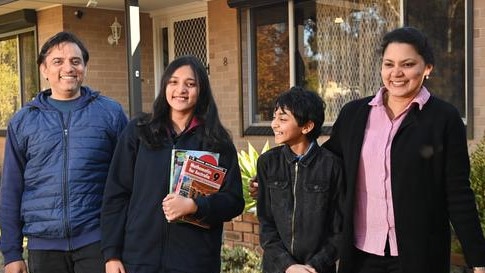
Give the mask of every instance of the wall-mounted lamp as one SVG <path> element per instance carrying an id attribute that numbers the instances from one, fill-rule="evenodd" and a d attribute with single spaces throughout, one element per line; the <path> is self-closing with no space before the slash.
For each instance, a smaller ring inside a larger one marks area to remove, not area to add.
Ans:
<path id="1" fill-rule="evenodd" d="M 111 31 L 111 35 L 108 36 L 108 43 L 111 45 L 115 44 L 118 45 L 118 40 L 120 39 L 121 35 L 121 31 L 122 25 L 117 21 L 117 17 L 115 17 L 115 20 L 111 26 L 110 25 Z"/>
<path id="2" fill-rule="evenodd" d="M 83 11 L 81 10 L 76 10 L 74 13 L 75 16 L 79 19 L 81 19 L 83 15 Z"/>

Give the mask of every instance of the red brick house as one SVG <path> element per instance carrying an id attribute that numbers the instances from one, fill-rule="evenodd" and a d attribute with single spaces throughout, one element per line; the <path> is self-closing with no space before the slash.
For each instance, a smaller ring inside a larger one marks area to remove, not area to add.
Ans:
<path id="1" fill-rule="evenodd" d="M 268 104 L 277 93 L 296 84 L 304 85 L 318 92 L 324 97 L 328 109 L 325 130 L 328 133 L 339 109 L 346 101 L 372 93 L 380 83 L 376 68 L 378 61 L 376 47 L 382 34 L 395 27 L 407 24 L 421 28 L 430 36 L 438 49 L 436 74 L 432 80 L 432 90 L 458 107 L 467 126 L 471 146 L 485 134 L 485 2 L 480 0 L 419 1 L 411 0 L 374 1 L 366 0 L 147 0 L 143 1 L 115 0 L 52 0 L 46 1 L 0 0 L 0 46 L 9 45 L 16 50 L 7 58 L 4 51 L 0 51 L 0 64 L 12 65 L 13 70 L 0 70 L 0 164 L 3 164 L 3 150 L 6 120 L 39 90 L 47 87 L 46 81 L 39 78 L 34 59 L 40 47 L 47 38 L 59 31 L 66 30 L 76 33 L 85 43 L 91 54 L 86 84 L 121 102 L 128 115 L 137 109 L 150 112 L 151 104 L 158 92 L 160 76 L 166 64 L 176 56 L 189 53 L 196 54 L 206 63 L 223 123 L 231 131 L 238 149 L 245 149 L 249 140 L 257 149 L 273 137 L 269 128 Z M 257 244 L 257 236 L 250 232 L 258 226 L 252 219 L 254 225 L 236 222 L 228 224 L 228 237 L 244 244 Z M 121 25 L 121 37 L 114 43 L 110 27 L 117 20 Z M 138 49 L 138 55 L 132 59 L 133 49 Z M 132 61 L 140 65 L 133 69 Z"/>

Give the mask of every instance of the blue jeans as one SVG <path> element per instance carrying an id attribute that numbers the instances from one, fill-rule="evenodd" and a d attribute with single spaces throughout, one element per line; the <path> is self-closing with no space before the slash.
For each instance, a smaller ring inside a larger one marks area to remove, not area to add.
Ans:
<path id="1" fill-rule="evenodd" d="M 30 273 L 105 273 L 105 263 L 101 252 L 100 243 L 97 242 L 72 251 L 38 250 L 29 250 L 28 255 L 28 265 Z"/>

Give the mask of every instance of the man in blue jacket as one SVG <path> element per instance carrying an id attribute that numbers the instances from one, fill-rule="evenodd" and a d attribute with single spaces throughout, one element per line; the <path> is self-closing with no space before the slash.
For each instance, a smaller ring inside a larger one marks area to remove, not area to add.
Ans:
<path id="1" fill-rule="evenodd" d="M 39 93 L 34 100 L 30 102 L 13 116 L 8 125 L 0 197 L 0 225 L 1 231 L 0 248 L 4 256 L 5 273 L 27 273 L 27 267 L 22 257 L 22 244 L 24 236 L 28 238 L 29 257 L 28 262 L 29 271 L 37 273 L 104 273 L 104 263 L 100 249 L 100 213 L 106 177 L 117 139 L 127 122 L 127 118 L 120 104 L 82 85 L 85 76 L 89 53 L 80 40 L 71 33 L 61 32 L 50 38 L 43 46 L 37 61 L 42 76 L 49 82 L 50 88 Z"/>

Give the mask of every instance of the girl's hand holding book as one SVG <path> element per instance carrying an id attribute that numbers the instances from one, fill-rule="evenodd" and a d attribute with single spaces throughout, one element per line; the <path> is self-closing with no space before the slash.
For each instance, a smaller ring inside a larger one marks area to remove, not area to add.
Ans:
<path id="1" fill-rule="evenodd" d="M 186 215 L 193 214 L 197 211 L 197 206 L 193 199 L 185 197 L 175 193 L 171 193 L 164 198 L 162 202 L 162 208 L 164 212 L 166 218 L 169 222 L 174 221 L 181 217 Z"/>

